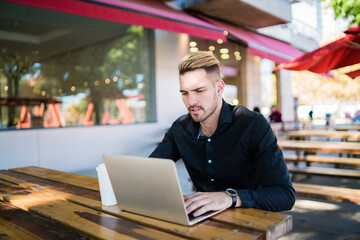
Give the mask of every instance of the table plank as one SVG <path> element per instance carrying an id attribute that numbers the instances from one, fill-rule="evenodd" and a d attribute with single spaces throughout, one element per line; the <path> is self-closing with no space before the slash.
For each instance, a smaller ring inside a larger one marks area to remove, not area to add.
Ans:
<path id="1" fill-rule="evenodd" d="M 309 155 L 284 155 L 284 158 L 286 162 L 298 162 L 302 161 L 309 162 L 323 163 L 326 164 L 332 164 L 347 165 L 360 167 L 360 159 L 358 158 L 335 157 L 329 156 Z"/>
<path id="2" fill-rule="evenodd" d="M 0 239 L 3 240 L 21 240 L 26 239 L 31 240 L 35 239 L 36 240 L 42 239 L 40 238 L 39 238 L 27 231 L 23 229 L 19 229 L 16 225 L 10 223 L 10 222 L 3 220 L 5 219 L 0 218 Z"/>
<path id="3" fill-rule="evenodd" d="M 170 234 L 129 221 L 101 212 L 73 203 L 57 198 L 51 195 L 45 195 L 41 192 L 32 192 L 24 195 L 8 191 L 0 197 L 13 205 L 41 216 L 52 221 L 54 221 L 77 231 L 88 236 L 96 238 L 115 239 L 183 239 L 183 238 Z"/>
<path id="4" fill-rule="evenodd" d="M 213 217 L 214 219 L 222 221 L 228 222 L 232 221 L 234 225 L 238 225 L 241 227 L 250 227 L 255 230 L 260 231 L 264 233 L 266 239 L 276 239 L 291 231 L 292 229 L 292 223 L 293 219 L 292 216 L 286 215 L 279 213 L 272 212 L 255 209 L 229 209 L 229 210 L 220 215 Z M 273 224 L 276 222 L 280 222 L 283 224 Z M 269 228 L 272 231 L 268 231 Z"/>
<path id="5" fill-rule="evenodd" d="M 65 240 L 82 239 L 89 239 L 89 238 L 76 232 L 62 226 L 46 220 L 28 212 L 4 202 L 0 202 L 0 239 L 19 239 L 61 239 Z M 2 189 L 4 187 L 2 184 Z M 7 228 L 4 230 L 3 228 Z"/>
<path id="6" fill-rule="evenodd" d="M 333 201 L 345 202 L 349 202 L 353 203 L 360 204 L 360 190 L 358 189 L 354 189 L 338 187 L 327 186 L 321 185 L 317 185 L 301 183 L 293 183 L 297 195 L 307 197 L 320 198 Z"/>
<path id="7" fill-rule="evenodd" d="M 288 137 L 293 138 L 298 138 L 317 137 L 336 138 L 345 139 L 346 141 L 349 137 L 350 138 L 360 139 L 360 132 L 342 131 L 338 131 L 330 130 L 326 131 L 314 130 L 299 130 L 295 131 L 291 131 L 286 133 Z"/>
<path id="8" fill-rule="evenodd" d="M 98 179 L 86 176 L 70 173 L 63 172 L 49 169 L 31 166 L 32 167 L 26 167 L 10 169 L 10 170 L 23 173 L 42 178 L 57 181 L 71 185 L 81 187 L 87 189 L 98 191 L 99 191 Z"/>
<path id="9" fill-rule="evenodd" d="M 348 125 L 344 126 L 334 126 L 333 128 L 337 131 L 344 131 L 355 130 L 360 131 L 360 125 Z"/>
<path id="10" fill-rule="evenodd" d="M 24 177 L 29 180 L 29 176 L 17 172 L 16 177 L 3 174 L 7 171 L 0 171 L 0 178 L 13 183 L 19 184 L 22 186 L 28 187 L 34 190 L 40 190 L 55 196 L 102 212 L 144 225 L 164 231 L 174 233 L 187 238 L 210 239 L 222 238 L 223 239 L 257 239 L 261 238 L 262 233 L 248 229 L 249 230 L 243 229 L 240 231 L 232 225 L 209 220 L 195 225 L 191 227 L 176 224 L 156 219 L 146 217 L 122 211 L 116 206 L 103 206 L 101 203 L 100 198 L 97 200 L 88 198 L 83 195 L 77 195 L 75 190 L 70 194 L 67 192 L 63 192 L 59 182 L 55 187 L 53 181 L 48 181 L 46 186 L 44 180 L 40 183 L 44 185 L 40 185 L 32 183 L 28 183 L 20 178 Z M 10 170 L 7 173 L 14 175 Z M 33 179 L 32 182 L 36 182 Z"/>
<path id="11" fill-rule="evenodd" d="M 278 141 L 278 144 L 282 150 L 290 150 L 297 151 L 295 150 L 303 151 L 318 152 L 339 153 L 360 154 L 360 143 L 354 142 L 335 142 L 313 141 L 307 141 L 285 140 L 281 140 L 283 141 Z"/>

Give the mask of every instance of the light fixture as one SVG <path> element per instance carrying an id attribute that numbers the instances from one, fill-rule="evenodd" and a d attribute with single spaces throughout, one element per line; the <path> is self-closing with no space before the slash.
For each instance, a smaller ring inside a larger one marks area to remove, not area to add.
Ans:
<path id="1" fill-rule="evenodd" d="M 223 34 L 226 36 L 229 34 L 228 31 L 224 30 L 226 31 L 223 31 Z"/>
<path id="2" fill-rule="evenodd" d="M 110 79 L 108 78 L 105 79 L 105 84 L 110 84 Z"/>
<path id="3" fill-rule="evenodd" d="M 196 47 L 197 45 L 198 44 L 194 41 L 191 41 L 189 44 L 190 47 Z"/>
<path id="4" fill-rule="evenodd" d="M 84 84 L 84 87 L 86 87 L 88 86 L 88 82 L 84 82 L 83 86 Z"/>
<path id="5" fill-rule="evenodd" d="M 4 90 L 7 91 L 8 91 L 8 86 L 4 86 Z"/>
<path id="6" fill-rule="evenodd" d="M 218 39 L 217 42 L 218 44 L 222 44 L 223 42 L 223 40 L 222 39 Z"/>
<path id="7" fill-rule="evenodd" d="M 191 53 L 197 52 L 198 50 L 198 48 L 196 47 L 191 47 L 190 50 Z"/>
<path id="8" fill-rule="evenodd" d="M 114 76 L 113 79 L 114 82 L 117 82 L 118 81 L 118 77 L 116 76 Z"/>
<path id="9" fill-rule="evenodd" d="M 230 51 L 226 48 L 222 48 L 221 50 L 220 48 L 220 53 L 223 54 L 228 54 L 229 52 Z"/>
<path id="10" fill-rule="evenodd" d="M 215 47 L 211 45 L 210 47 L 209 45 L 209 50 L 212 51 L 216 50 L 215 49 Z"/>
<path id="11" fill-rule="evenodd" d="M 221 54 L 221 58 L 225 60 L 229 59 L 229 54 Z"/>
<path id="12" fill-rule="evenodd" d="M 72 92 L 75 92 L 76 88 L 75 86 L 72 86 L 71 89 Z"/>
<path id="13" fill-rule="evenodd" d="M 99 85 L 99 81 L 97 79 L 94 83 L 95 86 L 98 86 Z"/>

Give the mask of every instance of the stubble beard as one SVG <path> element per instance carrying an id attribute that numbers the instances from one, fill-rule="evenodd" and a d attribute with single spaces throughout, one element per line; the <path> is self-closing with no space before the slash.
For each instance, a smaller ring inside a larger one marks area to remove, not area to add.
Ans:
<path id="1" fill-rule="evenodd" d="M 213 115 L 217 108 L 217 102 L 216 97 L 212 105 L 206 110 L 201 106 L 190 106 L 188 109 L 189 112 L 193 120 L 193 121 L 198 122 L 202 122 L 206 121 L 209 117 Z M 205 115 L 201 117 L 199 114 L 193 114 L 191 111 L 192 108 L 199 108 Z"/>

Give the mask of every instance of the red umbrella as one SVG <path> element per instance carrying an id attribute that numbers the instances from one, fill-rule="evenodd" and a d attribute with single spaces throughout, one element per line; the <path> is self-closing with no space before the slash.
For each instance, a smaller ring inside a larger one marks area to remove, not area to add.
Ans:
<path id="1" fill-rule="evenodd" d="M 317 73 L 325 73 L 331 70 L 355 64 L 360 63 L 360 25 L 357 25 L 345 31 L 346 37 L 342 38 L 324 46 L 306 54 L 294 60 L 283 63 L 277 66 L 274 70 L 284 69 L 301 71 L 302 70 L 308 70 Z"/>
<path id="2" fill-rule="evenodd" d="M 345 74 L 354 79 L 355 78 L 359 76 L 360 76 L 360 70 L 356 70 L 351 72 L 349 72 Z"/>

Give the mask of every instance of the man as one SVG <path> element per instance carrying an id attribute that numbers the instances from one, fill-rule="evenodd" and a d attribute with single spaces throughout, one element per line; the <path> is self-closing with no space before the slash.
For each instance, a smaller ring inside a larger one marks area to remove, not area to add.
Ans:
<path id="1" fill-rule="evenodd" d="M 273 123 L 281 123 L 282 121 L 282 115 L 280 111 L 279 111 L 275 105 L 272 105 L 271 108 L 271 114 L 269 116 L 270 122 Z"/>
<path id="2" fill-rule="evenodd" d="M 192 213 L 196 217 L 208 211 L 213 211 L 231 207 L 249 207 L 274 211 L 282 211 L 291 209 L 295 201 L 294 192 L 284 160 L 282 153 L 277 144 L 277 140 L 265 118 L 261 114 L 253 112 L 242 106 L 235 107 L 228 104 L 222 99 L 225 83 L 220 77 L 220 63 L 211 52 L 201 52 L 191 53 L 184 57 L 179 64 L 179 71 L 180 91 L 184 103 L 189 113 L 176 120 L 165 136 L 163 140 L 149 157 L 169 158 L 175 161 L 182 158 L 193 182 L 198 192 L 186 197 L 185 202 L 188 213 Z"/>

